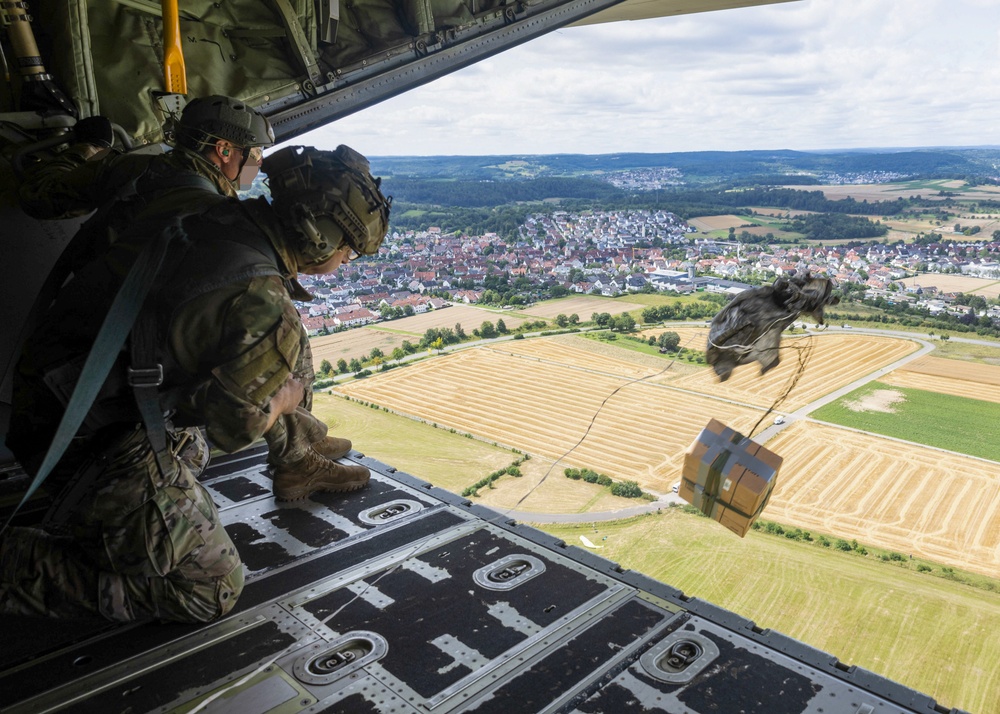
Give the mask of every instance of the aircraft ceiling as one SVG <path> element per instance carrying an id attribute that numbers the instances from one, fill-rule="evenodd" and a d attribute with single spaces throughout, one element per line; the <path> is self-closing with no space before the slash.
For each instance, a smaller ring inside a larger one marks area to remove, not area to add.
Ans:
<path id="1" fill-rule="evenodd" d="M 183 0 L 174 25 L 156 0 L 93 0 L 71 3 L 60 0 L 31 0 L 32 25 L 45 69 L 82 117 L 100 114 L 111 118 L 136 145 L 162 142 L 165 116 L 178 107 L 180 95 L 224 94 L 242 99 L 271 117 L 278 140 L 286 140 L 567 25 L 620 21 L 720 10 L 795 0 L 338 0 Z M 20 82 L 0 86 L 0 141 L 23 143 L 13 127 L 23 127 L 29 138 L 43 136 L 61 122 L 31 116 L 31 110 L 60 110 L 59 102 L 26 77 Z M 5 64 L 25 74 L 30 64 L 12 43 L 28 24 L 6 19 Z M 164 63 L 175 93 L 162 98 L 166 85 Z M 177 53 L 164 55 L 164 46 L 170 48 L 175 36 Z M 179 56 L 186 71 L 178 71 Z"/>

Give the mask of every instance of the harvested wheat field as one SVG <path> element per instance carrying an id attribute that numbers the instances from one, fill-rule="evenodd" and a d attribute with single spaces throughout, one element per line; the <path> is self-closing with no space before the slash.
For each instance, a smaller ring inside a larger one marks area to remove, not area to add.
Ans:
<path id="1" fill-rule="evenodd" d="M 1000 403 L 1000 366 L 980 364 L 928 356 L 924 356 L 885 376 L 879 381 L 896 386 L 905 387 L 987 401 Z"/>
<path id="2" fill-rule="evenodd" d="M 653 355 L 621 349 L 609 344 L 571 335 L 564 335 L 546 339 L 507 341 L 483 348 L 499 353 L 573 367 L 583 371 L 639 379 L 658 374 L 670 365 L 670 361 Z"/>
<path id="3" fill-rule="evenodd" d="M 466 432 L 537 455 L 557 459 L 583 440 L 564 460 L 563 466 L 588 467 L 618 479 L 634 480 L 647 490 L 659 493 L 667 491 L 678 475 L 683 452 L 711 417 L 717 418 L 744 433 L 759 419 L 759 411 L 646 383 L 604 373 L 583 373 L 578 369 L 478 347 L 338 387 L 337 391 L 427 421 Z"/>
<path id="4" fill-rule="evenodd" d="M 647 329 L 642 330 L 641 337 L 646 338 L 650 336 L 656 337 L 665 332 L 673 332 L 679 335 L 680 341 L 679 346 L 684 349 L 689 349 L 701 352 L 706 350 L 709 331 L 709 327 L 668 326 L 667 327 Z"/>
<path id="5" fill-rule="evenodd" d="M 468 334 L 472 334 L 473 329 L 478 329 L 483 322 L 488 321 L 496 325 L 497 320 L 502 319 L 508 328 L 514 329 L 525 321 L 513 315 L 465 305 L 453 305 L 449 307 L 428 311 L 421 314 L 390 321 L 382 324 L 385 329 L 404 331 L 422 336 L 429 328 L 453 328 L 457 324 L 461 324 Z"/>
<path id="6" fill-rule="evenodd" d="M 561 314 L 568 316 L 576 313 L 582 322 L 590 320 L 592 313 L 605 313 L 616 315 L 626 312 L 641 309 L 644 305 L 631 302 L 598 296 L 584 295 L 574 296 L 541 302 L 519 310 L 519 313 L 531 318 L 541 318 L 552 319 Z"/>
<path id="7" fill-rule="evenodd" d="M 802 528 L 889 549 L 995 577 L 1000 570 L 1000 464 L 887 439 L 826 425 L 798 422 L 767 443 L 767 447 L 784 458 L 775 490 L 763 515 L 767 518 Z"/>
<path id="8" fill-rule="evenodd" d="M 363 327 L 329 335 L 311 338 L 310 343 L 312 348 L 314 365 L 318 369 L 321 362 L 325 359 L 335 366 L 339 359 L 350 360 L 354 358 L 366 358 L 374 348 L 378 348 L 385 354 L 390 354 L 394 348 L 399 347 L 407 337 L 367 327 Z"/>
<path id="9" fill-rule="evenodd" d="M 1000 281 L 990 279 L 951 274 L 922 274 L 918 276 L 895 281 L 893 282 L 910 287 L 934 287 L 943 292 L 959 292 L 978 295 L 988 298 L 1000 297 Z"/>
<path id="10" fill-rule="evenodd" d="M 782 410 L 793 411 L 831 392 L 879 369 L 919 349 L 918 343 L 903 339 L 862 335 L 825 334 L 816 336 L 786 337 L 782 341 L 781 363 L 761 377 L 758 363 L 754 363 L 737 367 L 727 382 L 720 382 L 712 369 L 708 369 L 672 382 L 673 386 L 757 406 L 769 406 L 787 390 L 799 368 L 799 357 L 807 355 L 805 351 L 811 349 L 803 372 L 788 397 L 780 406 Z"/>
<path id="11" fill-rule="evenodd" d="M 688 219 L 688 223 L 695 228 L 700 231 L 706 232 L 718 230 L 725 230 L 731 227 L 739 227 L 750 223 L 745 216 L 739 216 L 731 214 L 719 215 L 696 217 Z"/>

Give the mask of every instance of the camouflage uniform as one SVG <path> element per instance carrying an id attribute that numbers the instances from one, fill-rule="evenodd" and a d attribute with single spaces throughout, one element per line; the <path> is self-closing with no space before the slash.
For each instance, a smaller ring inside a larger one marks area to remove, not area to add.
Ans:
<path id="1" fill-rule="evenodd" d="M 116 240 L 117 236 L 139 222 L 170 218 L 182 214 L 198 213 L 237 195 L 233 185 L 214 164 L 201 155 L 181 145 L 164 155 L 110 155 L 94 159 L 91 146 L 78 144 L 52 159 L 30 169 L 18 190 L 22 208 L 35 218 L 48 219 L 81 216 L 112 201 L 115 210 L 98 214 L 80 230 L 87 233 L 83 241 L 75 241 L 74 251 L 62 259 L 64 273 L 101 256 Z M 303 408 L 294 416 L 283 416 L 265 436 L 270 451 L 269 464 L 274 465 L 295 461 L 311 443 L 322 442 L 329 428 L 310 413 L 315 372 L 308 336 L 302 327 L 300 357 L 292 373 L 304 388 Z M 176 176 L 202 176 L 216 188 L 215 194 L 205 189 L 204 185 L 177 184 Z M 312 296 L 299 285 L 294 275 L 287 275 L 292 297 L 297 300 L 311 300 Z M 118 200 L 122 190 L 134 182 L 136 194 L 126 200 Z"/>
<path id="2" fill-rule="evenodd" d="M 63 524 L 69 536 L 27 528 L 10 528 L 0 547 L 0 612 L 71 617 L 94 612 L 122 621 L 149 616 L 172 620 L 205 621 L 222 615 L 234 605 L 244 583 L 241 562 L 211 500 L 196 479 L 208 457 L 197 426 L 205 425 L 209 440 L 227 452 L 244 448 L 261 437 L 269 419 L 269 402 L 299 362 L 305 333 L 291 299 L 293 265 L 272 209 L 262 200 L 245 202 L 227 201 L 183 223 L 189 240 L 171 254 L 154 289 L 160 331 L 158 355 L 166 376 L 161 391 L 174 409 L 170 468 L 161 475 L 119 368 L 113 370 L 75 443 L 50 479 L 72 486 L 74 477 L 85 473 L 83 493 Z M 8 446 L 29 470 L 41 460 L 61 415 L 63 404 L 50 387 L 52 374 L 85 353 L 123 276 L 120 267 L 144 240 L 142 231 L 124 235 L 103 259 L 78 272 L 28 342 L 18 367 Z"/>

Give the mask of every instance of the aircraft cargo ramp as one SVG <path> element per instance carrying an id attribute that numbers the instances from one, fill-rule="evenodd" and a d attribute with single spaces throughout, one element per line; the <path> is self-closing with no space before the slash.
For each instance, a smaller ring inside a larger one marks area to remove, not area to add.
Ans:
<path id="1" fill-rule="evenodd" d="M 271 495 L 262 448 L 216 459 L 205 478 L 248 570 L 247 586 L 233 613 L 210 626 L 147 623 L 120 627 L 106 622 L 0 618 L 0 711 L 7 713 L 82 712 L 186 712 L 396 714 L 463 712 L 518 714 L 532 712 L 662 712 L 672 714 L 885 714 L 950 712 L 927 697 L 777 633 L 759 629 L 750 621 L 531 529 L 355 452 L 351 458 L 372 468 L 371 486 L 346 496 L 318 494 L 302 502 L 277 504 Z M 8 496 L 24 477 L 0 480 Z"/>

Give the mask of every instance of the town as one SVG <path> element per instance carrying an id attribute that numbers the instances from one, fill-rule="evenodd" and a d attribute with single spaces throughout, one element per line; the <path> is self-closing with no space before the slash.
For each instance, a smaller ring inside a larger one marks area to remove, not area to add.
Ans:
<path id="1" fill-rule="evenodd" d="M 705 236 L 675 214 L 665 211 L 559 212 L 531 215 L 520 227 L 516 241 L 505 242 L 492 232 L 478 237 L 438 230 L 392 232 L 378 255 L 354 262 L 330 278 L 303 278 L 303 284 L 316 298 L 299 306 L 305 327 L 312 336 L 446 307 L 454 303 L 518 306 L 540 299 L 583 293 L 613 297 L 631 292 L 667 292 L 681 295 L 701 290 L 729 295 L 801 271 L 834 278 L 844 290 L 868 299 L 918 307 L 930 315 L 949 314 L 961 318 L 969 315 L 968 302 L 956 303 L 958 295 L 936 288 L 933 273 L 959 273 L 977 277 L 1000 278 L 1000 241 L 956 241 L 936 233 L 913 244 L 856 241 L 848 245 L 771 245 L 747 244 Z M 983 302 L 976 317 L 986 323 L 1000 322 L 1000 307 Z M 914 275 L 922 276 L 908 285 L 899 281 Z"/>

